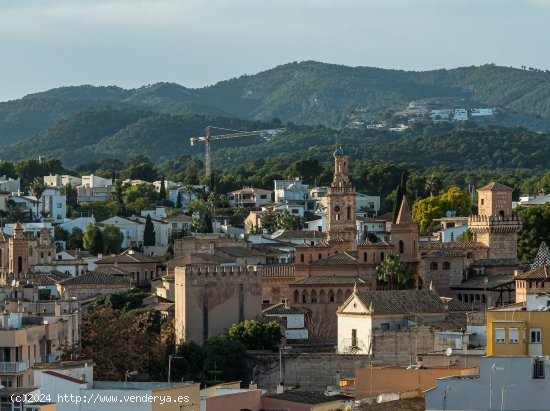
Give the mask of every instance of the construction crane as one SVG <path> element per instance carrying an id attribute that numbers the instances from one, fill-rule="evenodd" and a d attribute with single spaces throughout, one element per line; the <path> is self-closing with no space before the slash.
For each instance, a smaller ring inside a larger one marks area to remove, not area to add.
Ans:
<path id="1" fill-rule="evenodd" d="M 190 142 L 192 147 L 198 142 L 205 142 L 205 168 L 207 181 L 210 181 L 212 170 L 211 149 L 210 145 L 211 141 L 231 139 L 235 138 L 255 136 L 269 136 L 287 130 L 284 128 L 268 129 L 253 131 L 241 131 L 211 126 L 208 126 L 205 130 L 205 135 L 198 137 L 191 137 Z M 211 133 L 212 129 L 231 131 L 234 133 L 212 136 Z"/>

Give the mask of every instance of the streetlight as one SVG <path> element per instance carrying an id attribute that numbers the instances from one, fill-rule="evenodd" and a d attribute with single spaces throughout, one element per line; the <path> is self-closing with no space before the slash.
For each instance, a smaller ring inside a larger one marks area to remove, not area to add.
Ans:
<path id="1" fill-rule="evenodd" d="M 127 370 L 125 374 L 125 382 L 128 382 L 128 378 L 132 376 L 138 375 L 140 373 L 136 370 L 133 371 Z"/>
<path id="2" fill-rule="evenodd" d="M 168 376 L 168 383 L 171 383 L 171 363 L 172 359 L 181 359 L 185 358 L 181 356 L 177 356 L 169 355 L 169 359 Z"/>

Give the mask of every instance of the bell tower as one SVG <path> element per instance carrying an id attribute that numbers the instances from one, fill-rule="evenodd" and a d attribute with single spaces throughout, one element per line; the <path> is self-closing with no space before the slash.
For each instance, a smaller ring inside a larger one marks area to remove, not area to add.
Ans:
<path id="1" fill-rule="evenodd" d="M 349 176 L 349 153 L 341 147 L 334 152 L 335 166 L 333 180 L 327 191 L 327 239 L 340 238 L 344 240 L 355 242 L 357 237 L 356 216 L 356 195 L 355 188 L 350 181 Z"/>

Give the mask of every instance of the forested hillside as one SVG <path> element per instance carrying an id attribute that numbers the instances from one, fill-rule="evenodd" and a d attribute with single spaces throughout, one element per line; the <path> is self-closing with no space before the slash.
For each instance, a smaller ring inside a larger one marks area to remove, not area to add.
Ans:
<path id="1" fill-rule="evenodd" d="M 83 86 L 65 87 L 29 95 L 21 99 L 0 103 L 0 144 L 14 143 L 44 130 L 82 110 L 105 107 L 130 108 L 175 115 L 191 114 L 195 113 L 267 121 L 274 118 L 306 125 L 322 124 L 336 129 L 345 124 L 347 113 L 359 107 L 375 114 L 379 110 L 400 110 L 412 100 L 427 98 L 454 98 L 466 105 L 496 107 L 509 115 L 506 124 L 532 124 L 537 127 L 550 117 L 550 73 L 534 70 L 523 70 L 492 65 L 420 72 L 411 72 L 365 67 L 350 67 L 309 61 L 284 65 L 253 75 L 246 75 L 199 89 L 190 89 L 176 84 L 160 83 L 126 91 L 115 86 L 103 87 Z"/>

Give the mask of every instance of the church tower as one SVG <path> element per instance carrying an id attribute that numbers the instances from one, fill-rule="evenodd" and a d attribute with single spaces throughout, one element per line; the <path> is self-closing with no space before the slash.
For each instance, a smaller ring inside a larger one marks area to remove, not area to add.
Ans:
<path id="1" fill-rule="evenodd" d="M 406 191 L 403 196 L 398 215 L 395 223 L 391 225 L 391 241 L 394 247 L 394 253 L 399 256 L 400 261 L 406 263 L 412 275 L 415 280 L 415 284 L 418 289 L 419 285 L 418 277 L 420 260 L 419 255 L 419 231 L 418 224 L 413 222 L 411 212 L 409 206 Z"/>
<path id="2" fill-rule="evenodd" d="M 340 238 L 355 243 L 357 237 L 356 214 L 356 195 L 355 188 L 349 180 L 349 153 L 341 147 L 334 152 L 335 166 L 333 181 L 327 191 L 327 239 Z"/>
<path id="3" fill-rule="evenodd" d="M 14 228 L 14 233 L 13 237 L 9 239 L 9 271 L 17 276 L 16 277 L 29 271 L 29 242 L 24 235 L 22 226 L 18 221 Z"/>
<path id="4" fill-rule="evenodd" d="M 517 259 L 517 235 L 522 226 L 522 222 L 520 218 L 512 214 L 512 195 L 513 189 L 502 184 L 494 182 L 477 189 L 478 195 L 478 216 L 470 216 L 468 224 L 470 230 L 474 235 L 475 241 L 482 243 L 488 247 L 488 259 Z"/>

